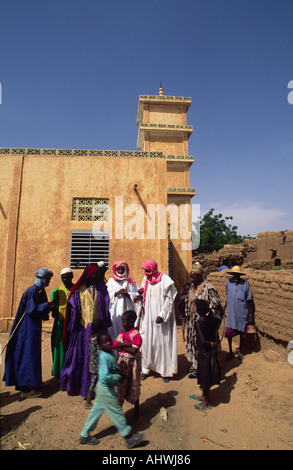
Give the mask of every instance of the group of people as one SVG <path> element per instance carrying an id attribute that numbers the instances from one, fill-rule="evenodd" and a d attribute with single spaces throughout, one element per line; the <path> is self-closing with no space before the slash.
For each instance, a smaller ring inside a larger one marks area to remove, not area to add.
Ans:
<path id="1" fill-rule="evenodd" d="M 231 360 L 234 356 L 232 348 L 232 338 L 240 335 L 240 342 L 237 355 L 240 360 L 245 359 L 242 352 L 243 342 L 247 335 L 247 325 L 254 322 L 252 306 L 252 295 L 250 289 L 249 282 L 242 277 L 246 274 L 239 266 L 235 266 L 231 269 L 225 267 L 226 273 L 231 276 L 226 282 L 226 302 L 223 308 L 218 292 L 210 282 L 203 279 L 203 270 L 201 265 L 197 263 L 192 268 L 190 275 L 191 284 L 183 286 L 179 304 L 183 325 L 187 323 L 186 340 L 186 357 L 191 364 L 189 368 L 189 378 L 196 378 L 202 391 L 202 395 L 190 395 L 190 397 L 200 402 L 193 407 L 198 410 L 211 409 L 210 400 L 210 387 L 220 384 L 221 374 L 217 352 L 220 345 L 219 329 L 226 311 L 225 336 L 228 340 L 229 350 L 226 360 Z M 183 340 L 185 338 L 183 329 Z"/>
<path id="2" fill-rule="evenodd" d="M 125 440 L 129 449 L 142 441 L 142 434 L 132 434 L 132 429 L 126 422 L 122 409 L 125 400 L 134 405 L 134 424 L 140 420 L 139 403 L 141 380 L 146 380 L 151 371 L 160 375 L 166 384 L 178 372 L 175 303 L 177 290 L 172 279 L 158 270 L 158 264 L 153 260 L 147 260 L 141 265 L 144 275 L 141 287 L 129 276 L 129 267 L 126 261 L 119 261 L 113 264 L 111 278 L 105 283 L 106 265 L 102 262 L 86 267 L 77 282 L 73 283 L 73 271 L 68 267 L 61 271 L 62 284 L 53 291 L 49 302 L 45 290 L 54 274 L 50 269 L 37 270 L 34 284 L 25 291 L 21 299 L 11 331 L 6 353 L 4 379 L 7 386 L 14 385 L 23 397 L 38 397 L 42 392 L 41 341 L 42 320 L 49 320 L 49 311 L 54 319 L 51 340 L 53 362 L 52 375 L 60 380 L 60 389 L 71 395 L 80 395 L 85 398 L 85 406 L 91 409 L 80 437 L 80 443 L 97 445 L 98 439 L 90 434 L 96 427 L 102 412 L 106 411 Z M 197 263 L 190 272 L 190 283 L 184 286 L 179 300 L 180 318 L 187 324 L 186 339 L 186 356 L 190 364 L 190 378 L 197 378 L 202 391 L 202 396 L 190 395 L 197 400 L 196 409 L 210 409 L 209 393 L 211 386 L 219 384 L 221 377 L 217 353 L 219 342 L 219 329 L 226 306 L 228 313 L 226 324 L 226 334 L 231 348 L 228 356 L 232 357 L 232 337 L 238 335 L 244 339 L 246 326 L 251 318 L 251 310 L 248 306 L 252 298 L 248 282 L 243 279 L 244 274 L 237 266 L 227 273 L 232 274 L 226 285 L 227 303 L 223 309 L 219 295 L 210 282 L 203 280 L 203 268 Z"/>

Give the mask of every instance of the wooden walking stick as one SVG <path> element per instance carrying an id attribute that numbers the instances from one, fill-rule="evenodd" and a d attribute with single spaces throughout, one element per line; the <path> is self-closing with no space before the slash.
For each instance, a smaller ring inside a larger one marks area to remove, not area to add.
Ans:
<path id="1" fill-rule="evenodd" d="M 23 319 L 27 312 L 25 311 L 18 322 L 13 331 L 8 341 L 1 352 L 0 356 L 2 356 L 3 353 L 7 347 L 15 332 Z"/>

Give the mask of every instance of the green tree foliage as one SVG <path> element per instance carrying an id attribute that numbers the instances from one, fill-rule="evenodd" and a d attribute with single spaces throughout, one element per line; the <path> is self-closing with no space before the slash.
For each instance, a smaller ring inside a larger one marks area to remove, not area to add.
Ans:
<path id="1" fill-rule="evenodd" d="M 249 235 L 245 236 L 238 235 L 237 232 L 238 227 L 228 222 L 233 220 L 232 216 L 225 217 L 221 214 L 214 214 L 215 209 L 211 208 L 204 216 L 199 218 L 199 221 L 193 224 L 195 231 L 195 237 L 200 233 L 200 244 L 195 253 L 205 253 L 217 251 L 227 244 L 233 245 L 243 243 L 246 238 L 253 238 Z"/>

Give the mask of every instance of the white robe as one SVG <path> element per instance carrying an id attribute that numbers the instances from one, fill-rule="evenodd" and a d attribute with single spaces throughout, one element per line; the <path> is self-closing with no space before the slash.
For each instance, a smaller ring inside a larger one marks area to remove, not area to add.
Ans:
<path id="1" fill-rule="evenodd" d="M 138 294 L 138 284 L 132 284 L 127 280 L 116 282 L 112 276 L 107 283 L 108 292 L 110 299 L 109 310 L 111 318 L 112 323 L 112 327 L 109 328 L 108 331 L 113 341 L 116 339 L 122 329 L 122 314 L 127 310 L 132 310 L 136 311 L 138 307 L 138 303 L 134 302 L 133 300 Z M 115 292 L 116 292 L 123 288 L 127 288 L 127 292 L 131 297 L 125 297 L 120 294 L 115 297 Z"/>
<path id="2" fill-rule="evenodd" d="M 148 283 L 145 302 L 145 313 L 140 323 L 139 330 L 142 337 L 142 371 L 146 374 L 151 370 L 155 371 L 163 377 L 172 377 L 178 371 L 176 322 L 174 302 L 177 292 L 174 283 L 170 277 L 164 274 L 160 282 L 153 284 Z M 162 317 L 162 321 L 159 325 L 155 321 L 158 316 Z M 145 276 L 142 282 L 142 288 L 145 284 L 146 278 Z"/>

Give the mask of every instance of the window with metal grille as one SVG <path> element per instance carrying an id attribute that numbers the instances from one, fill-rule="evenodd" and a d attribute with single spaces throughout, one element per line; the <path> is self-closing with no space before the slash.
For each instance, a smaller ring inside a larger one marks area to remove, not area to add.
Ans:
<path id="1" fill-rule="evenodd" d="M 72 211 L 72 220 L 85 221 L 98 220 L 103 221 L 107 221 L 108 219 L 109 199 L 93 198 L 73 198 Z"/>
<path id="2" fill-rule="evenodd" d="M 99 262 L 100 261 L 104 261 L 107 266 L 109 266 L 109 231 L 77 230 L 72 230 L 71 235 L 70 267 L 73 269 L 84 269 L 87 265 Z"/>

